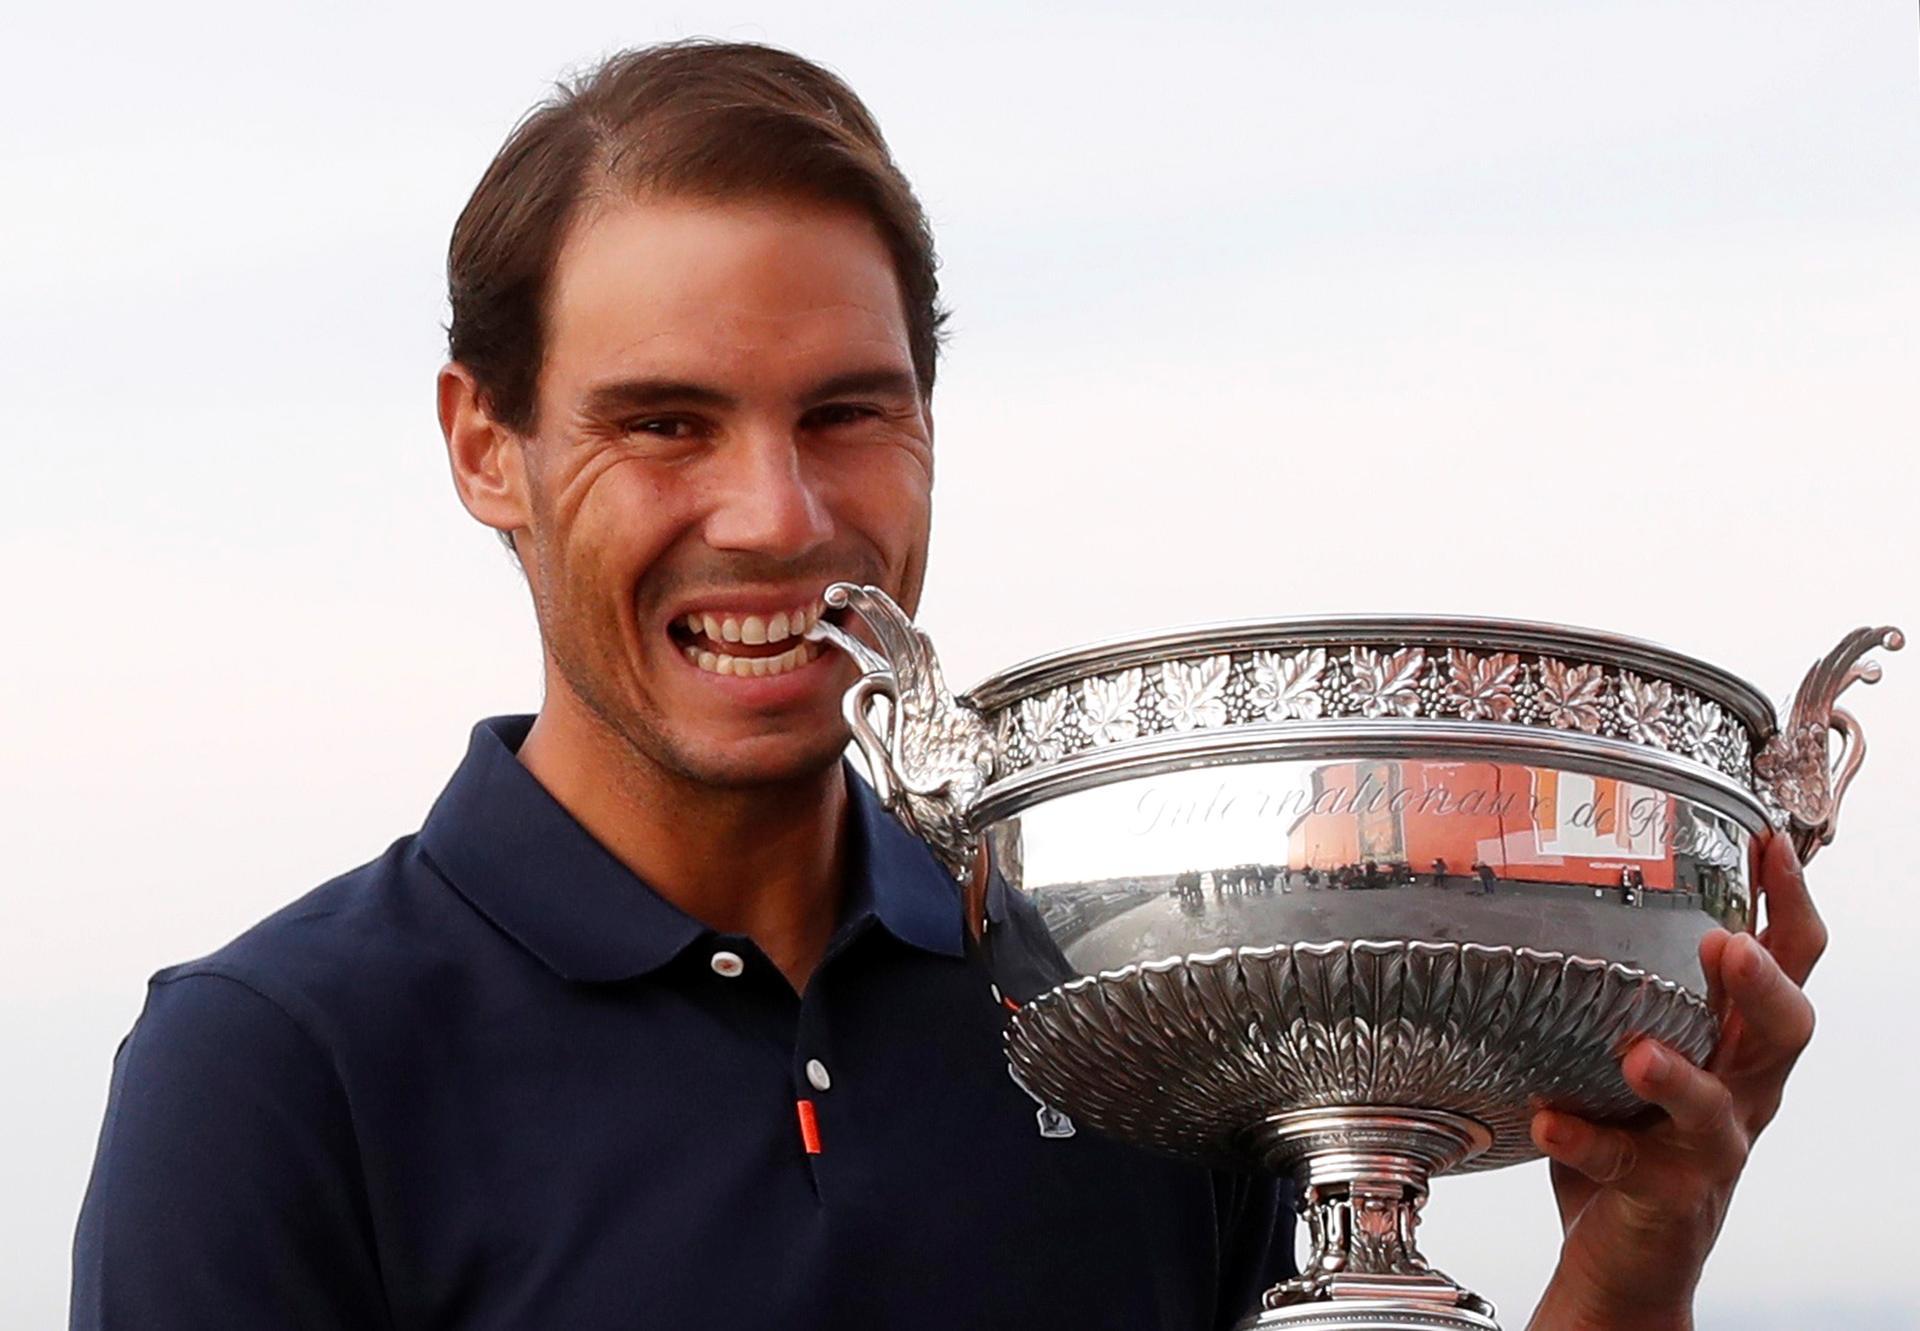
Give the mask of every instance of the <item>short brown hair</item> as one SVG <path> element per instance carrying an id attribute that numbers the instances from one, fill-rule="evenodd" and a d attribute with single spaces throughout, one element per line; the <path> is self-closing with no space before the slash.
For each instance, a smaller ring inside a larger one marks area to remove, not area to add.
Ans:
<path id="1" fill-rule="evenodd" d="M 911 356 L 922 396 L 930 396 L 946 312 L 939 306 L 934 247 L 924 212 L 865 106 L 839 77 L 790 51 L 755 43 L 689 39 L 619 53 L 567 83 L 525 116 L 493 159 L 455 225 L 448 254 L 449 356 L 472 373 L 494 418 L 523 435 L 536 427 L 538 379 L 544 356 L 545 308 L 553 267 L 577 207 L 591 192 L 608 188 L 719 200 L 781 194 L 853 205 L 869 214 L 890 252 L 903 298 Z"/>

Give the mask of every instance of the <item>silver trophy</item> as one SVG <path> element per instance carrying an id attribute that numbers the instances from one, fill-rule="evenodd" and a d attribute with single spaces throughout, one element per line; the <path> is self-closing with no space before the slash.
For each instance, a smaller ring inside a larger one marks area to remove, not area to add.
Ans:
<path id="1" fill-rule="evenodd" d="M 1696 949 L 1709 929 L 1751 930 L 1759 838 L 1770 826 L 1791 835 L 1804 862 L 1833 836 L 1837 808 L 1865 753 L 1859 724 L 1834 702 L 1851 683 L 1880 678 L 1865 652 L 1903 646 L 1893 627 L 1853 631 L 1809 672 L 1783 718 L 1754 686 L 1712 665 L 1646 642 L 1587 630 L 1519 621 L 1391 616 L 1263 620 L 1142 636 L 1052 654 L 996 674 L 958 699 L 947 690 L 929 641 L 879 589 L 837 583 L 826 602 L 861 619 L 876 648 L 825 618 L 813 633 L 850 653 L 863 670 L 844 707 L 879 794 L 954 872 L 974 937 L 992 965 L 997 934 L 1020 926 L 1003 894 L 1023 894 L 1051 938 L 1048 973 L 995 976 L 1016 1006 L 1006 1038 L 1014 1079 L 1057 1115 L 1162 1153 L 1290 1175 L 1313 1247 L 1300 1275 L 1270 1291 L 1241 1331 L 1340 1327 L 1350 1331 L 1498 1331 L 1490 1303 L 1427 1264 L 1414 1236 L 1431 1177 L 1536 1159 L 1528 1121 L 1540 1104 L 1601 1121 L 1630 1121 L 1643 1110 L 1616 1061 L 1631 1040 L 1649 1034 L 1698 1062 L 1718 1036 Z"/>

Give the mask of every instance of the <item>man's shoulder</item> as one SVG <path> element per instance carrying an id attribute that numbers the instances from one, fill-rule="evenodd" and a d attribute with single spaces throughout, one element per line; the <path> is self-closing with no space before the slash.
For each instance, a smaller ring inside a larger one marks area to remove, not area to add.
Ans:
<path id="1" fill-rule="evenodd" d="M 427 976 L 456 962 L 461 931 L 475 927 L 471 910 L 437 875 L 425 858 L 413 833 L 396 839 L 381 855 L 314 887 L 209 954 L 159 970 L 151 979 L 155 989 L 206 977 L 224 979 L 254 992 L 325 1043 L 332 1029 L 357 1014 L 389 1010 Z"/>

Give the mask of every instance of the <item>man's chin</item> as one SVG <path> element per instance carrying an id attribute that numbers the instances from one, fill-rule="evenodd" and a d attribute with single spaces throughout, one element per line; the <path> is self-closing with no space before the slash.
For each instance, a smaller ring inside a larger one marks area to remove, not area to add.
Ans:
<path id="1" fill-rule="evenodd" d="M 850 739 L 842 727 L 831 732 L 813 735 L 763 735 L 727 740 L 691 741 L 675 745 L 677 765 L 684 777 L 704 785 L 738 791 L 796 785 L 818 780 L 833 771 L 840 762 Z"/>

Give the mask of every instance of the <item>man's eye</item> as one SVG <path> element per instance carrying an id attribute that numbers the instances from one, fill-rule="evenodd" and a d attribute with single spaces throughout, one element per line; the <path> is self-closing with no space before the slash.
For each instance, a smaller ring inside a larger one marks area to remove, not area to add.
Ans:
<path id="1" fill-rule="evenodd" d="M 668 439 L 687 438 L 694 428 L 694 423 L 683 418 L 673 417 L 645 417 L 627 422 L 623 428 L 630 434 L 649 434 Z"/>
<path id="2" fill-rule="evenodd" d="M 809 415 L 813 424 L 824 426 L 835 426 L 879 415 L 876 409 L 862 404 L 841 403 L 821 406 Z"/>

